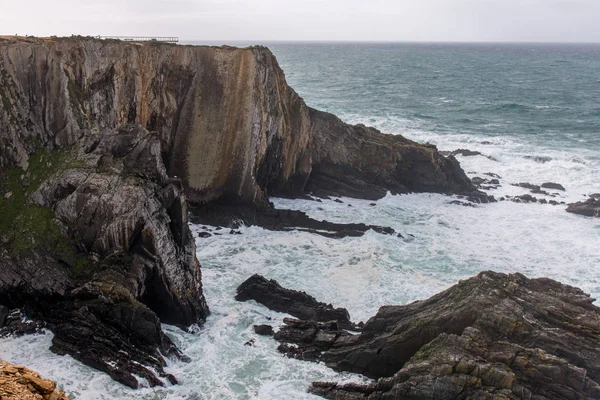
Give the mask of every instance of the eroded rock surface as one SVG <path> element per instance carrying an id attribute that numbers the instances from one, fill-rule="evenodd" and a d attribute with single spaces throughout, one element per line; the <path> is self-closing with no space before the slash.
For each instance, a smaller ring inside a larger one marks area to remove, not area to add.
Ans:
<path id="1" fill-rule="evenodd" d="M 41 378 L 39 374 L 28 369 L 22 366 L 17 366 L 1 361 L 0 362 L 0 398 L 4 400 L 70 400 L 63 391 L 57 389 L 57 385 L 55 382 Z"/>
<path id="2" fill-rule="evenodd" d="M 520 274 L 507 275 L 491 272 L 484 272 L 429 299 L 404 306 L 385 306 L 366 323 L 361 335 L 351 335 L 332 324 L 324 324 L 311 321 L 287 320 L 276 336 L 282 343 L 280 350 L 296 358 L 322 361 L 334 369 L 359 373 L 379 380 L 369 385 L 342 385 L 334 383 L 314 383 L 310 392 L 332 399 L 401 399 L 408 398 L 461 399 L 593 399 L 600 398 L 600 309 L 592 304 L 594 300 L 580 290 L 545 278 L 529 279 Z"/>
<path id="3" fill-rule="evenodd" d="M 159 137 L 136 125 L 127 125 L 117 130 L 85 135 L 74 147 L 33 156 L 28 169 L 5 168 L 7 177 L 0 187 L 11 186 L 17 198 L 1 203 L 7 213 L 2 216 L 3 225 L 12 222 L 7 219 L 13 214 L 12 227 L 5 227 L 0 234 L 5 245 L 0 256 L 0 303 L 9 307 L 21 307 L 29 317 L 44 321 L 54 334 L 51 350 L 59 354 L 68 354 L 89 365 L 106 372 L 115 379 L 131 387 L 138 387 L 138 382 L 133 374 L 146 378 L 151 385 L 162 385 L 165 381 L 176 382 L 175 378 L 163 372 L 164 356 L 184 358 L 162 331 L 161 322 L 183 326 L 202 323 L 209 312 L 203 296 L 199 263 L 195 256 L 195 244 L 187 224 L 187 206 L 180 188 L 168 178 L 161 156 Z"/>
<path id="4" fill-rule="evenodd" d="M 305 192 L 366 198 L 382 198 L 388 191 L 399 193 L 427 191 L 468 195 L 483 202 L 488 198 L 476 190 L 453 157 L 445 158 L 432 145 L 421 145 L 397 135 L 385 135 L 372 128 L 348 125 L 333 115 L 312 109 L 287 85 L 284 74 L 272 53 L 264 47 L 247 48 L 186 46 L 94 40 L 14 38 L 0 39 L 0 92 L 4 106 L 0 111 L 0 140 L 5 148 L 0 153 L 0 165 L 27 166 L 29 155 L 38 147 L 52 142 L 61 146 L 74 144 L 85 132 L 112 129 L 126 123 L 135 123 L 155 132 L 161 143 L 161 153 L 170 176 L 180 179 L 187 198 L 196 203 L 219 202 L 267 205 L 268 195 L 303 196 Z"/>

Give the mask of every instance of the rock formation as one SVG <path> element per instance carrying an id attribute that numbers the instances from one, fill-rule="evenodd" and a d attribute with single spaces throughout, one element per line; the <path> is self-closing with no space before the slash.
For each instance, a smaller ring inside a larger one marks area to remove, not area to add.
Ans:
<path id="1" fill-rule="evenodd" d="M 0 42 L 0 94 L 3 105 L 0 122 L 0 139 L 4 148 L 0 155 L 0 165 L 16 165 L 26 169 L 30 154 L 41 146 L 70 146 L 87 133 L 114 129 L 125 123 L 136 123 L 157 134 L 169 176 L 180 178 L 188 199 L 195 203 L 213 202 L 266 204 L 268 195 L 297 196 L 309 191 L 324 195 L 340 195 L 376 199 L 389 192 L 427 191 L 468 195 L 482 202 L 488 198 L 476 190 L 453 157 L 445 158 L 433 146 L 417 144 L 400 136 L 384 135 L 372 128 L 347 125 L 333 115 L 311 109 L 286 83 L 284 74 L 271 52 L 262 46 L 243 49 L 228 47 L 207 47 L 128 43 L 96 40 L 48 39 L 5 39 Z"/>
<path id="2" fill-rule="evenodd" d="M 283 288 L 274 280 L 268 280 L 260 275 L 254 275 L 237 287 L 236 301 L 245 301 L 254 300 L 275 311 L 287 313 L 301 319 L 311 320 L 325 322 L 334 320 L 344 329 L 354 329 L 355 325 L 350 320 L 349 312 L 343 308 L 334 308 L 331 304 L 327 304 L 319 302 L 313 297 L 303 292 Z"/>
<path id="3" fill-rule="evenodd" d="M 5 362 L 0 361 L 0 399 L 7 400 L 70 400 L 62 391 L 57 389 L 57 383 L 41 378 L 39 374 L 21 366 L 15 366 Z"/>
<path id="4" fill-rule="evenodd" d="M 313 110 L 288 86 L 274 56 L 265 48 L 200 47 L 150 43 L 129 43 L 89 38 L 0 38 L 0 300 L 0 304 L 44 322 L 55 333 L 52 350 L 60 354 L 69 354 L 134 388 L 139 384 L 132 372 L 155 385 L 176 379 L 163 373 L 164 356 L 183 357 L 159 328 L 161 322 L 183 326 L 204 322 L 208 309 L 202 293 L 200 270 L 189 229 L 186 198 L 195 204 L 244 204 L 269 209 L 268 195 L 301 196 L 308 190 L 317 194 L 378 198 L 389 192 L 426 191 L 461 194 L 475 201 L 488 202 L 487 196 L 476 190 L 453 157 L 443 158 L 434 146 L 417 144 L 400 136 L 385 135 L 369 127 L 347 125 L 333 115 Z M 353 232 L 372 228 L 353 226 Z"/>
<path id="5" fill-rule="evenodd" d="M 594 300 L 580 290 L 545 278 L 529 279 L 520 274 L 507 275 L 491 272 L 484 272 L 429 299 L 403 306 L 385 306 L 366 323 L 361 335 L 352 335 L 339 328 L 338 324 L 286 319 L 286 323 L 274 337 L 282 342 L 280 350 L 296 358 L 325 362 L 332 369 L 359 373 L 378 380 L 370 385 L 344 385 L 322 382 L 313 384 L 310 392 L 332 399 L 395 399 L 414 398 L 455 399 L 600 399 L 600 309 L 592 304 Z"/>
<path id="6" fill-rule="evenodd" d="M 147 379 L 152 386 L 164 384 L 149 367 L 171 383 L 176 380 L 162 371 L 165 362 L 163 356 L 183 357 L 161 330 L 160 322 L 184 326 L 203 322 L 209 312 L 202 291 L 199 263 L 195 256 L 195 244 L 187 224 L 187 205 L 180 189 L 168 177 L 161 158 L 160 141 L 155 135 L 136 125 L 127 125 L 116 131 L 91 132 L 69 148 L 52 152 L 39 150 L 30 156 L 26 171 L 15 167 L 3 169 L 4 179 L 0 183 L 4 195 L 0 202 L 2 210 L 0 235 L 3 244 L 0 256 L 0 303 L 6 306 L 23 308 L 30 317 L 45 321 L 54 334 L 52 350 L 59 354 L 68 354 L 85 363 L 106 372 L 115 379 L 131 387 L 138 387 L 138 382 L 133 373 Z"/>
<path id="7" fill-rule="evenodd" d="M 594 217 L 600 217 L 600 194 L 594 194 L 589 197 L 586 201 L 569 204 L 566 210 L 568 212 L 585 216 Z"/>

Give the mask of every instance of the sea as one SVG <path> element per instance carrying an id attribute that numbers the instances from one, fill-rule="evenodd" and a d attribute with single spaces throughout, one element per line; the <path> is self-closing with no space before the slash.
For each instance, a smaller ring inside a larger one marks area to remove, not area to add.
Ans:
<path id="1" fill-rule="evenodd" d="M 253 334 L 252 324 L 280 325 L 286 315 L 273 312 L 254 302 L 235 302 L 236 287 L 256 272 L 287 287 L 304 291 L 325 302 L 348 309 L 354 321 L 367 321 L 382 305 L 403 304 L 427 298 L 482 271 L 519 272 L 531 277 L 548 277 L 579 287 L 594 297 L 600 296 L 600 219 L 566 213 L 564 205 L 514 203 L 509 201 L 466 207 L 450 203 L 454 198 L 437 194 L 388 195 L 376 202 L 346 198 L 321 202 L 272 198 L 276 207 L 306 211 L 311 217 L 337 222 L 377 224 L 394 227 L 404 238 L 370 232 L 359 238 L 330 239 L 304 232 L 272 232 L 256 227 L 241 227 L 242 235 L 222 235 L 196 239 L 206 297 L 212 312 L 206 323 L 191 333 L 166 325 L 164 330 L 192 360 L 189 364 L 170 360 L 167 370 L 181 380 L 179 385 L 131 390 L 68 357 L 56 356 L 49 351 L 52 333 L 0 340 L 0 357 L 12 363 L 23 364 L 60 383 L 72 399 L 265 399 L 316 399 L 306 391 L 311 381 L 367 382 L 362 376 L 335 372 L 320 364 L 289 359 L 278 353 L 274 339 Z M 422 143 L 430 143 L 445 151 L 464 149 L 480 152 L 482 156 L 456 156 L 469 176 L 490 179 L 494 173 L 502 186 L 485 191 L 497 198 L 530 194 L 529 190 L 512 184 L 556 182 L 567 190 L 534 197 L 568 203 L 585 200 L 589 194 L 600 192 L 600 45 L 569 44 L 285 43 L 232 43 L 236 45 L 267 44 L 286 73 L 287 81 L 311 107 L 334 113 L 347 123 L 371 125 L 386 133 L 401 135 Z M 202 227 L 190 226 L 196 237 Z"/>

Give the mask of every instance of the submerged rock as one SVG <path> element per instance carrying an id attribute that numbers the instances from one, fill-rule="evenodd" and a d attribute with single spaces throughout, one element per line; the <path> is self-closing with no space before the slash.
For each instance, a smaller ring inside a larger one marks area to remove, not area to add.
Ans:
<path id="1" fill-rule="evenodd" d="M 566 210 L 567 212 L 585 216 L 592 217 L 600 217 L 600 198 L 591 196 L 586 201 L 569 204 Z"/>
<path id="2" fill-rule="evenodd" d="M 323 322 L 330 321 L 336 321 L 343 329 L 356 329 L 355 325 L 350 320 L 349 312 L 344 308 L 334 308 L 331 304 L 327 304 L 319 302 L 313 297 L 303 292 L 284 288 L 278 284 L 276 280 L 269 280 L 259 275 L 254 275 L 237 287 L 236 300 L 243 301 L 254 300 L 272 310 L 290 314 L 298 318 Z"/>
<path id="3" fill-rule="evenodd" d="M 546 278 L 529 279 L 520 274 L 507 275 L 491 272 L 484 272 L 429 299 L 402 306 L 385 306 L 366 323 L 361 335 L 351 335 L 333 325 L 321 324 L 311 321 L 285 320 L 286 324 L 275 337 L 283 343 L 279 350 L 296 358 L 320 361 L 337 370 L 354 372 L 378 379 L 376 383 L 366 385 L 326 383 L 314 383 L 310 392 L 332 399 L 369 399 L 422 398 L 453 399 L 457 398 L 506 399 L 594 399 L 600 397 L 600 309 L 592 304 L 594 300 L 580 290 Z"/>
<path id="4" fill-rule="evenodd" d="M 564 191 L 566 190 L 563 185 L 559 184 L 560 183 L 548 182 L 544 182 L 546 183 L 542 183 L 541 186 L 542 188 L 553 189 L 557 190 Z"/>
<path id="5" fill-rule="evenodd" d="M 57 389 L 57 385 L 55 382 L 41 378 L 39 374 L 22 366 L 15 366 L 0 360 L 0 399 L 5 400 L 70 400 L 62 390 Z"/>

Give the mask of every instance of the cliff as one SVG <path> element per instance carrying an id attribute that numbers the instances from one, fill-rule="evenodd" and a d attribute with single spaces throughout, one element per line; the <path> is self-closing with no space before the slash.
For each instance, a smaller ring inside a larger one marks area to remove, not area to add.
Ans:
<path id="1" fill-rule="evenodd" d="M 2 103 L 0 133 L 3 149 L 0 155 L 0 165 L 17 165 L 26 169 L 30 154 L 40 147 L 51 148 L 70 146 L 89 133 L 112 129 L 126 123 L 136 123 L 157 134 L 169 176 L 181 178 L 188 200 L 197 203 L 213 202 L 266 204 L 267 195 L 297 196 L 309 191 L 325 194 L 370 198 L 382 198 L 388 190 L 397 193 L 427 191 L 473 195 L 484 201 L 453 158 L 444 158 L 433 146 L 421 145 L 399 136 L 385 135 L 371 128 L 347 125 L 333 115 L 310 109 L 286 82 L 284 74 L 271 52 L 262 46 L 243 49 L 228 47 L 206 47 L 129 43 L 95 40 L 45 39 L 6 39 L 0 43 L 0 94 Z"/>
<path id="2" fill-rule="evenodd" d="M 23 309 L 27 315 L 45 323 L 54 333 L 52 351 L 71 355 L 133 388 L 140 384 L 134 374 L 155 386 L 177 380 L 163 371 L 165 356 L 186 359 L 161 331 L 160 322 L 186 327 L 203 323 L 209 311 L 203 295 L 200 268 L 188 224 L 188 204 L 241 204 L 268 208 L 268 195 L 301 196 L 308 191 L 321 195 L 343 195 L 366 198 L 380 198 L 388 192 L 428 191 L 463 194 L 481 202 L 488 198 L 475 189 L 454 158 L 443 158 L 433 146 L 417 144 L 402 137 L 383 134 L 369 127 L 347 125 L 333 115 L 310 109 L 287 84 L 274 56 L 265 48 L 203 47 L 81 39 L 0 38 L 0 301 L 0 305 Z"/>

